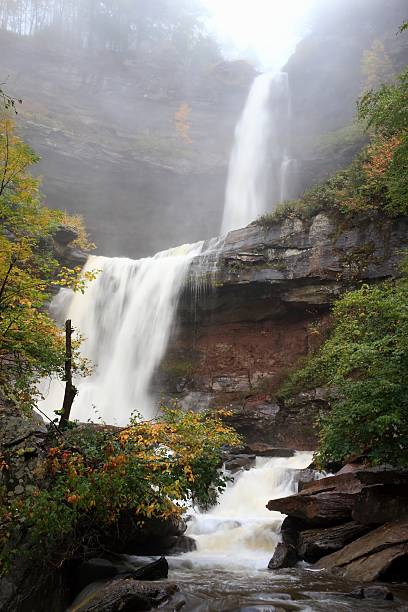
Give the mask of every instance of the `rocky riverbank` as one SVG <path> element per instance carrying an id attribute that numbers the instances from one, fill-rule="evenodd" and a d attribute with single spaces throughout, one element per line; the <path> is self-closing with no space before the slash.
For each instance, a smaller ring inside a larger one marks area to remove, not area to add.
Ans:
<path id="1" fill-rule="evenodd" d="M 0 611 L 29 612 L 46 609 L 55 612 L 63 612 L 78 593 L 92 581 L 123 576 L 123 581 L 115 583 L 115 592 L 132 602 L 151 600 L 152 607 L 170 596 L 172 589 L 166 587 L 140 586 L 140 580 L 153 580 L 167 577 L 167 564 L 163 562 L 146 570 L 121 562 L 119 554 L 158 555 L 183 552 L 192 549 L 194 542 L 184 535 L 187 526 L 183 520 L 170 517 L 166 520 L 152 519 L 141 522 L 132 510 L 124 508 L 116 527 L 109 530 L 100 528 L 96 531 L 94 540 L 86 547 L 78 547 L 69 559 L 57 566 L 49 559 L 44 559 L 34 550 L 25 526 L 17 516 L 9 539 L 3 540 L 4 532 L 0 532 L 1 555 L 0 560 L 3 573 L 0 579 Z M 0 503 L 5 505 L 11 502 L 23 503 L 24 497 L 32 492 L 37 485 L 47 489 L 48 482 L 45 467 L 51 446 L 55 446 L 55 433 L 52 426 L 48 428 L 40 416 L 34 413 L 28 415 L 0 394 Z M 9 569 L 3 567 L 3 551 L 11 547 L 19 552 L 13 557 Z M 71 544 L 74 551 L 77 544 L 72 540 Z M 117 609 L 113 608 L 88 608 L 92 609 Z M 44 548 L 39 541 L 40 550 Z M 144 607 L 136 609 L 151 609 Z"/>
<path id="2" fill-rule="evenodd" d="M 346 466 L 336 474 L 314 482 L 306 483 L 298 494 L 285 498 L 270 500 L 267 505 L 268 509 L 278 511 L 287 515 L 282 526 L 282 541 L 277 547 L 269 565 L 270 569 L 293 566 L 301 560 L 314 564 L 314 568 L 327 570 L 339 576 L 365 583 L 377 580 L 387 582 L 406 582 L 408 578 L 408 495 L 407 490 L 408 470 L 395 470 L 388 466 L 369 468 L 352 464 Z"/>

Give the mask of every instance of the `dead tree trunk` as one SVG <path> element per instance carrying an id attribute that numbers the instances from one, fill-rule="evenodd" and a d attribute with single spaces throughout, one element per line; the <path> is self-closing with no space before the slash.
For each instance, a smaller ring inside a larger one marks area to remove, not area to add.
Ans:
<path id="1" fill-rule="evenodd" d="M 70 413 L 73 401 L 77 393 L 77 388 L 73 385 L 72 378 L 72 336 L 73 328 L 72 330 L 71 320 L 67 320 L 65 324 L 65 377 L 64 375 L 65 383 L 65 391 L 59 427 L 65 426 L 68 422 L 70 417 Z"/>

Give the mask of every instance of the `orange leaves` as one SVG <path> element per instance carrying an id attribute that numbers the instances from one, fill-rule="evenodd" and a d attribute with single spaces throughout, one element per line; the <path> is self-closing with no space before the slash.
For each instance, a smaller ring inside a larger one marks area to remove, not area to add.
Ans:
<path id="1" fill-rule="evenodd" d="M 378 139 L 368 147 L 368 161 L 362 166 L 370 178 L 375 178 L 380 177 L 385 174 L 389 167 L 395 151 L 401 145 L 401 137 L 397 136 L 394 136 L 388 139 L 384 138 Z"/>
<path id="2" fill-rule="evenodd" d="M 68 503 L 72 505 L 76 505 L 80 498 L 78 495 L 72 494 L 73 495 L 68 495 L 67 498 L 66 497 Z"/>
<path id="3" fill-rule="evenodd" d="M 179 107 L 175 114 L 175 120 L 176 130 L 180 137 L 187 143 L 191 145 L 192 141 L 189 135 L 191 124 L 188 120 L 191 111 L 191 107 L 186 103 L 182 103 Z"/>

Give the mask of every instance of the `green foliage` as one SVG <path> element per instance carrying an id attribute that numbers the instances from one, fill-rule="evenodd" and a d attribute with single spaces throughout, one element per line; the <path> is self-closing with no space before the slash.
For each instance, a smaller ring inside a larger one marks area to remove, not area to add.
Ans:
<path id="1" fill-rule="evenodd" d="M 408 466 L 408 280 L 406 275 L 402 279 L 371 287 L 365 286 L 344 295 L 336 304 L 333 311 L 334 325 L 330 336 L 317 354 L 310 358 L 303 367 L 289 378 L 282 390 L 284 395 L 289 395 L 304 389 L 327 385 L 335 389 L 332 410 L 321 422 L 320 444 L 317 456 L 319 462 L 323 464 L 331 460 L 342 461 L 353 455 L 366 455 L 371 464 L 387 463 Z"/>
<path id="2" fill-rule="evenodd" d="M 395 83 L 382 85 L 377 91 L 369 90 L 358 102 L 358 118 L 361 123 L 347 126 L 329 136 L 321 145 L 323 150 L 356 143 L 362 134 L 362 125 L 371 137 L 371 141 L 356 157 L 350 166 L 332 177 L 322 184 L 307 191 L 300 199 L 279 204 L 274 212 L 263 216 L 256 220 L 257 224 L 266 229 L 285 217 L 297 217 L 306 219 L 322 211 L 338 213 L 345 215 L 379 210 L 389 216 L 408 215 L 408 68 L 397 79 Z"/>
<path id="3" fill-rule="evenodd" d="M 71 270 L 59 267 L 52 250 L 52 235 L 61 224 L 63 212 L 51 210 L 41 205 L 38 181 L 28 174 L 27 168 L 38 161 L 38 156 L 15 134 L 14 125 L 7 116 L 0 119 L 0 217 L 1 221 L 0 240 L 0 387 L 5 395 L 16 399 L 21 406 L 32 407 L 38 394 L 36 383 L 41 376 L 63 375 L 64 355 L 63 333 L 43 309 L 49 299 L 51 285 L 63 285 L 83 291 L 85 280 L 91 280 L 93 273 L 86 279 L 80 279 L 80 269 Z M 79 368 L 86 367 L 84 362 L 76 361 Z"/>
<path id="4" fill-rule="evenodd" d="M 163 409 L 163 418 L 156 422 L 139 422 L 133 418 L 131 426 L 118 432 L 106 427 L 78 426 L 67 432 L 62 442 L 49 449 L 48 457 L 42 468 L 42 485 L 8 505 L 4 499 L 0 526 L 0 539 L 3 543 L 3 564 L 7 565 L 13 554 L 11 547 L 12 536 L 20 529 L 25 529 L 36 558 L 43 558 L 46 563 L 60 564 L 85 547 L 98 551 L 98 543 L 106 532 L 116 532 L 123 516 L 131 516 L 135 524 L 142 526 L 145 521 L 152 519 L 166 520 L 181 515 L 186 508 L 185 502 L 190 500 L 205 507 L 214 503 L 218 493 L 225 487 L 226 479 L 219 470 L 222 446 L 239 444 L 241 440 L 232 429 L 222 423 L 222 414 L 201 414 L 173 409 Z"/>
<path id="5" fill-rule="evenodd" d="M 317 148 L 320 153 L 330 154 L 338 149 L 353 147 L 362 147 L 367 138 L 363 128 L 360 123 L 355 122 L 347 125 L 332 132 L 326 134 L 321 137 Z"/>
<path id="6" fill-rule="evenodd" d="M 391 136 L 404 133 L 408 130 L 408 107 L 407 103 L 408 89 L 408 68 L 399 75 L 396 82 L 392 84 L 384 84 L 376 91 L 371 90 L 364 94 L 358 103 L 358 113 L 359 119 L 366 122 L 368 127 L 385 136 Z"/>
<path id="7" fill-rule="evenodd" d="M 367 128 L 373 130 L 378 142 L 383 143 L 384 152 L 382 159 L 388 163 L 377 165 L 377 177 L 381 178 L 387 202 L 385 209 L 392 214 L 406 214 L 408 210 L 408 110 L 407 100 L 408 96 L 408 68 L 398 78 L 396 84 L 384 85 L 376 91 L 369 91 L 361 99 L 358 104 L 359 119 L 366 122 Z M 389 148 L 392 143 L 392 149 L 390 155 Z"/>

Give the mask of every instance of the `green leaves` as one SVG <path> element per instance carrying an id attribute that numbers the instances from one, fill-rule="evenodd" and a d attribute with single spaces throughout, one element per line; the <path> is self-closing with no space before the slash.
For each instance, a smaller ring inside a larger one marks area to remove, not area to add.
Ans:
<path id="1" fill-rule="evenodd" d="M 204 506 L 214 503 L 218 494 L 225 486 L 226 478 L 219 470 L 223 445 L 235 445 L 241 442 L 237 434 L 223 423 L 220 414 L 203 414 L 163 408 L 163 418 L 156 422 L 142 422 L 134 420 L 131 426 L 118 432 L 109 427 L 79 426 L 65 432 L 64 439 L 48 450 L 48 457 L 43 468 L 44 480 L 33 492 L 29 491 L 7 508 L 6 503 L 0 512 L 0 540 L 7 541 L 7 533 L 18 525 L 25 525 L 37 558 L 42 558 L 48 563 L 60 564 L 81 548 L 95 544 L 103 532 L 117 529 L 124 514 L 141 523 L 149 519 L 167 519 L 180 516 L 186 508 L 185 502 L 189 500 Z"/>
<path id="2" fill-rule="evenodd" d="M 70 269 L 60 267 L 54 256 L 52 235 L 63 222 L 70 223 L 70 219 L 65 213 L 48 209 L 41 204 L 38 181 L 28 174 L 29 165 L 37 162 L 39 157 L 16 135 L 13 122 L 6 116 L 0 120 L 0 217 L 1 221 L 0 240 L 0 386 L 6 395 L 13 398 L 23 407 L 32 408 L 38 396 L 37 383 L 41 377 L 62 376 L 64 361 L 63 333 L 45 311 L 45 306 L 50 297 L 51 285 L 68 286 L 74 290 L 84 291 L 87 282 L 94 278 L 94 271 L 82 277 L 80 268 Z M 74 219 L 73 223 L 84 247 L 85 235 L 79 219 Z M 76 359 L 77 369 L 86 371 L 86 365 L 79 360 L 76 346 Z"/>
<path id="3" fill-rule="evenodd" d="M 293 375 L 286 384 L 286 393 L 292 393 L 301 389 L 322 385 L 333 386 L 334 394 L 331 413 L 322 419 L 318 460 L 323 464 L 332 460 L 345 461 L 351 455 L 366 455 L 371 463 L 391 463 L 395 465 L 408 465 L 408 281 L 405 275 L 402 279 L 371 287 L 365 286 L 345 294 L 336 304 L 333 310 L 334 325 L 330 336 L 316 355 L 298 372 Z"/>

